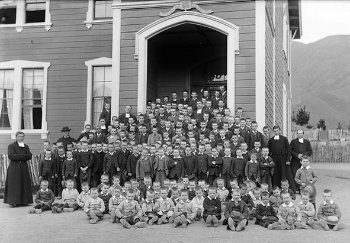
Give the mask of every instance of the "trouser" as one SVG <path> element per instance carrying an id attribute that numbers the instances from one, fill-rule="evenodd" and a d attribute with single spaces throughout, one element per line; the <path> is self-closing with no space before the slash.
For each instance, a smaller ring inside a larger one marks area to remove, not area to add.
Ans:
<path id="1" fill-rule="evenodd" d="M 34 206 L 35 209 L 41 209 L 42 211 L 46 211 L 51 210 L 51 205 L 47 203 L 40 203 Z"/>
<path id="2" fill-rule="evenodd" d="M 102 219 L 103 217 L 103 213 L 98 210 L 91 210 L 87 212 L 86 213 L 89 219 Z"/>
<path id="3" fill-rule="evenodd" d="M 225 186 L 229 191 L 230 189 L 230 181 L 232 177 L 229 173 L 224 173 L 226 174 L 222 174 L 222 178 L 224 179 Z"/>
<path id="4" fill-rule="evenodd" d="M 156 170 L 156 175 L 155 180 L 156 182 L 160 182 L 162 188 L 164 185 L 164 180 L 166 179 L 166 175 L 165 171 L 159 171 L 161 170 L 157 171 Z"/>
<path id="5" fill-rule="evenodd" d="M 54 179 L 54 191 L 53 191 L 56 197 L 61 196 L 63 188 L 62 185 L 62 177 L 60 176 Z"/>
<path id="6" fill-rule="evenodd" d="M 207 182 L 208 181 L 207 174 L 202 172 L 200 172 L 197 177 L 198 181 L 201 180 L 203 180 Z"/>
<path id="7" fill-rule="evenodd" d="M 209 175 L 208 178 L 208 182 L 210 186 L 214 186 L 213 185 L 217 177 L 215 174 L 213 175 Z"/>
<path id="8" fill-rule="evenodd" d="M 292 178 L 296 178 L 295 177 L 297 171 L 301 166 L 301 164 L 299 163 L 293 163 L 291 166 Z M 295 182 L 295 187 L 297 191 L 300 191 L 300 185 L 296 183 Z"/>

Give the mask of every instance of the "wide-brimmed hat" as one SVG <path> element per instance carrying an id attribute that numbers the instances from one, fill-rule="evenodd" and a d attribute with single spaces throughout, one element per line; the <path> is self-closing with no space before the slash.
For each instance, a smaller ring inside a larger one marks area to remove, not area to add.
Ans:
<path id="1" fill-rule="evenodd" d="M 61 131 L 62 132 L 68 132 L 72 130 L 67 126 L 66 126 L 62 128 Z"/>

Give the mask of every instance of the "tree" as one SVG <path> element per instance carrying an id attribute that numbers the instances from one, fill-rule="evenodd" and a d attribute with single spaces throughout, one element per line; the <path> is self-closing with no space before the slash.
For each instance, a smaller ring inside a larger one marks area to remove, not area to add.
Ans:
<path id="1" fill-rule="evenodd" d="M 322 130 L 326 130 L 326 126 L 325 119 L 320 119 L 317 125 L 317 128 Z"/>
<path id="2" fill-rule="evenodd" d="M 296 116 L 295 121 L 296 119 L 296 124 L 299 125 L 303 126 L 304 125 L 308 124 L 308 123 L 310 119 L 310 112 L 308 112 L 307 113 L 306 108 L 304 105 L 304 107 L 299 109 Z"/>

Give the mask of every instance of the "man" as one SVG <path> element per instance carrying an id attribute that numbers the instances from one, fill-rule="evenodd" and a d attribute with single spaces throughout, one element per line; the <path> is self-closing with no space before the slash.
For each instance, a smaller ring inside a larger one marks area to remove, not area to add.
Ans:
<path id="1" fill-rule="evenodd" d="M 84 138 L 85 137 L 88 141 L 90 137 L 89 136 L 89 135 L 91 131 L 91 126 L 90 124 L 86 124 L 85 126 L 85 130 L 81 133 L 77 139 L 77 141 L 82 141 L 80 140 Z"/>
<path id="2" fill-rule="evenodd" d="M 312 149 L 311 144 L 308 139 L 304 139 L 304 131 L 302 130 L 298 130 L 297 133 L 297 138 L 291 141 L 290 146 L 292 159 L 291 157 L 291 166 L 292 174 L 293 178 L 295 178 L 296 172 L 301 166 L 301 160 L 303 155 L 311 156 L 313 152 Z M 299 190 L 299 185 L 296 185 L 296 189 Z"/>
<path id="3" fill-rule="evenodd" d="M 110 125 L 111 121 L 111 105 L 109 103 L 105 103 L 104 109 L 103 110 L 101 114 L 100 115 L 99 119 L 104 119 L 107 127 Z"/>
<path id="4" fill-rule="evenodd" d="M 137 120 L 135 116 L 131 114 L 132 108 L 130 105 L 127 105 L 125 108 L 125 113 L 121 114 L 119 117 L 119 122 L 121 122 L 125 124 L 129 123 L 128 122 L 128 119 L 131 117 L 133 117 L 135 121 Z"/>
<path id="5" fill-rule="evenodd" d="M 65 151 L 67 151 L 67 144 L 72 144 L 77 142 L 74 138 L 70 137 L 69 132 L 70 134 L 71 129 L 67 126 L 64 126 L 61 130 L 62 134 L 63 132 L 63 137 L 59 138 L 57 141 L 57 143 L 62 142 L 63 144 L 63 148 L 64 146 Z"/>
<path id="6" fill-rule="evenodd" d="M 197 100 L 198 102 L 197 97 L 197 93 L 196 91 L 192 91 L 191 94 L 191 98 L 188 104 L 190 108 L 191 106 L 193 110 L 194 112 L 197 108 Z"/>
<path id="7" fill-rule="evenodd" d="M 296 189 L 295 188 L 294 176 L 293 178 L 292 173 L 290 166 L 290 162 L 291 154 L 289 143 L 287 138 L 281 135 L 281 131 L 279 126 L 273 126 L 274 137 L 270 139 L 268 143 L 268 147 L 270 152 L 270 156 L 271 156 L 275 164 L 274 172 L 273 177 L 273 186 L 281 186 L 281 180 L 287 179 L 289 181 L 290 189 L 295 193 Z"/>
<path id="8" fill-rule="evenodd" d="M 261 145 L 265 144 L 264 143 L 263 137 L 262 133 L 257 130 L 258 129 L 258 125 L 256 121 L 253 121 L 251 124 L 250 141 L 249 149 L 250 148 L 254 148 L 254 142 L 260 142 Z"/>
<path id="9" fill-rule="evenodd" d="M 183 92 L 183 98 L 180 99 L 180 103 L 183 104 L 188 104 L 189 102 L 188 92 L 189 91 L 185 90 Z"/>
<path id="10" fill-rule="evenodd" d="M 202 120 L 204 111 L 203 109 L 203 105 L 201 101 L 198 100 L 196 105 L 197 107 L 197 108 L 194 114 L 194 118 L 198 121 L 197 122 Z"/>

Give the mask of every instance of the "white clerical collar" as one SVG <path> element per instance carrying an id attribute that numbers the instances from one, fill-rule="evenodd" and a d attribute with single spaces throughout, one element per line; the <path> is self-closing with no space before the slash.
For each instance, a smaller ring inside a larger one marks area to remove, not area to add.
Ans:
<path id="1" fill-rule="evenodd" d="M 334 201 L 331 199 L 329 203 L 330 204 L 334 204 Z M 326 205 L 327 203 L 325 200 L 323 204 Z"/>
<path id="2" fill-rule="evenodd" d="M 101 125 L 101 127 L 99 127 L 103 130 L 107 128 L 106 127 L 105 125 Z"/>
<path id="3" fill-rule="evenodd" d="M 42 189 L 41 188 L 41 192 L 48 192 L 48 188 L 44 190 Z"/>
<path id="4" fill-rule="evenodd" d="M 280 136 L 279 135 L 275 135 L 277 136 L 274 136 L 274 140 L 279 140 Z"/>
<path id="5" fill-rule="evenodd" d="M 257 164 L 259 162 L 255 161 L 252 161 L 251 159 L 250 163 L 255 164 L 253 163 Z"/>
<path id="6" fill-rule="evenodd" d="M 302 138 L 300 138 L 298 139 L 300 143 L 304 143 L 304 139 Z"/>
<path id="7" fill-rule="evenodd" d="M 289 204 L 283 203 L 282 206 L 285 207 L 292 207 L 293 206 L 293 202 L 289 202 Z"/>
<path id="8" fill-rule="evenodd" d="M 21 147 L 25 147 L 24 143 L 22 142 L 17 142 L 20 148 Z"/>

